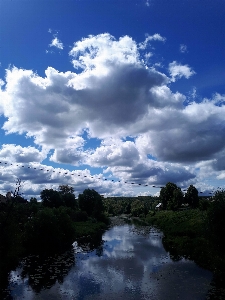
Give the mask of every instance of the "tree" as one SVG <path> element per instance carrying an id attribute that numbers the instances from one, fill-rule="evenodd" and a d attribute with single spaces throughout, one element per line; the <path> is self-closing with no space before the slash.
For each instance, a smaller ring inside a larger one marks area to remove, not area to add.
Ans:
<path id="1" fill-rule="evenodd" d="M 41 193 L 40 195 L 42 200 L 42 204 L 47 207 L 54 208 L 52 207 L 58 208 L 60 206 L 64 205 L 64 204 L 63 200 L 59 192 L 52 189 L 44 189 Z"/>
<path id="2" fill-rule="evenodd" d="M 74 192 L 74 188 L 67 185 L 60 185 L 58 189 L 65 206 L 73 208 L 73 209 L 78 208 L 78 204 L 75 197 Z"/>
<path id="3" fill-rule="evenodd" d="M 60 185 L 58 189 L 59 189 L 59 191 L 62 195 L 69 194 L 73 194 L 74 192 L 74 188 L 67 185 Z"/>
<path id="4" fill-rule="evenodd" d="M 176 210 L 181 207 L 181 206 L 183 202 L 183 194 L 180 188 L 178 186 L 177 189 L 174 190 L 173 193 L 172 199 L 170 201 L 168 205 L 170 210 Z"/>
<path id="5" fill-rule="evenodd" d="M 223 191 L 217 191 L 214 196 L 213 200 L 208 209 L 207 215 L 209 230 L 213 239 L 217 242 L 215 243 L 221 247 L 225 248 L 224 240 L 225 232 L 225 190 L 221 190 Z"/>
<path id="6" fill-rule="evenodd" d="M 30 203 L 33 204 L 37 204 L 38 202 L 36 198 L 35 197 L 31 197 L 30 199 Z"/>
<path id="7" fill-rule="evenodd" d="M 183 199 L 183 195 L 180 188 L 175 184 L 170 182 L 168 182 L 165 187 L 162 188 L 160 192 L 160 199 L 163 205 L 163 209 L 176 209 L 180 207 L 182 203 Z"/>
<path id="8" fill-rule="evenodd" d="M 199 202 L 198 191 L 193 185 L 190 185 L 185 195 L 185 202 L 188 203 L 191 208 L 197 208 L 199 206 Z"/>
<path id="9" fill-rule="evenodd" d="M 46 207 L 38 212 L 30 221 L 26 223 L 25 228 L 25 242 L 26 248 L 33 252 L 42 252 L 46 253 L 51 250 L 52 251 L 56 251 L 62 248 L 67 245 L 71 245 L 74 239 L 75 232 L 73 223 L 70 217 L 66 212 L 64 207 L 56 208 L 58 209 Z"/>
<path id="10" fill-rule="evenodd" d="M 86 211 L 89 217 L 93 217 L 98 219 L 102 213 L 104 209 L 102 198 L 100 194 L 93 189 L 85 189 L 83 192 L 83 194 L 79 194 L 78 198 L 79 204 L 79 206 L 82 211 Z"/>
<path id="11" fill-rule="evenodd" d="M 136 217 L 144 214 L 145 213 L 145 209 L 143 201 L 137 200 L 136 200 L 132 202 L 131 205 L 131 214 Z"/>

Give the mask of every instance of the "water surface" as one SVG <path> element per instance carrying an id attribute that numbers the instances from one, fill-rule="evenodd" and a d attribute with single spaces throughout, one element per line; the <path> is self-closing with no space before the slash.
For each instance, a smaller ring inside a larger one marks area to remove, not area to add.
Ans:
<path id="1" fill-rule="evenodd" d="M 212 279 L 212 273 L 199 267 L 193 262 L 188 260 L 182 259 L 178 261 L 173 261 L 163 247 L 162 242 L 162 233 L 149 227 L 136 227 L 133 225 L 123 225 L 121 226 L 115 226 L 104 233 L 102 242 L 97 249 L 90 251 L 80 248 L 74 242 L 74 247 L 60 256 L 51 257 L 43 259 L 38 257 L 31 257 L 25 260 L 22 266 L 11 273 L 11 279 L 9 287 L 13 299 L 44 299 L 42 300 L 61 299 L 92 300 L 143 299 L 159 300 L 170 299 L 195 300 L 205 299 Z"/>

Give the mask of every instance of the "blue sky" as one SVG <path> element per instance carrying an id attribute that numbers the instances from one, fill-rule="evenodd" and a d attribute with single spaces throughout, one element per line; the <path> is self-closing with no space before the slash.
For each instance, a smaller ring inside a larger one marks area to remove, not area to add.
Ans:
<path id="1" fill-rule="evenodd" d="M 104 0 L 56 0 L 52 1 L 36 0 L 0 0 L 0 80 L 1 84 L 0 99 L 0 194 L 15 189 L 16 178 L 23 180 L 23 192 L 27 198 L 38 194 L 45 188 L 57 188 L 59 184 L 72 184 L 77 195 L 86 188 L 93 188 L 104 195 L 155 195 L 169 180 L 184 189 L 193 183 L 204 195 L 219 187 L 224 187 L 225 171 L 225 143 L 224 92 L 225 74 L 224 70 L 225 52 L 224 22 L 225 4 L 223 0 L 171 1 L 155 0 L 144 1 Z"/>

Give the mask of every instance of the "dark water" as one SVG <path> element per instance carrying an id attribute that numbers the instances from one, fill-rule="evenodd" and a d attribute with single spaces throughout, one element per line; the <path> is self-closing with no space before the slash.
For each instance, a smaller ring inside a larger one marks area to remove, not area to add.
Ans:
<path id="1" fill-rule="evenodd" d="M 194 262 L 184 259 L 175 262 L 171 260 L 168 254 L 164 249 L 162 245 L 162 234 L 156 230 L 148 227 L 134 227 L 134 225 L 124 225 L 120 226 L 116 226 L 106 231 L 102 238 L 103 242 L 97 249 L 90 251 L 78 247 L 76 243 L 72 249 L 59 256 L 45 258 L 35 257 L 30 257 L 25 259 L 21 267 L 11 272 L 9 290 L 12 297 L 7 299 L 44 299 L 49 300 L 54 299 L 71 299 L 82 300 L 95 299 L 114 300 L 121 299 L 125 300 L 132 299 L 149 299 L 153 300 L 180 299 L 184 300 L 205 299 L 212 279 L 212 273 L 198 267 Z"/>

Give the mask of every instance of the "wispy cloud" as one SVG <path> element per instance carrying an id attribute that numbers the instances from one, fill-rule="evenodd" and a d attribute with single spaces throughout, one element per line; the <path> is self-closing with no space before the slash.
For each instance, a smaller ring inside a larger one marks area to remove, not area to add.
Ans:
<path id="1" fill-rule="evenodd" d="M 171 77 L 171 81 L 174 82 L 178 79 L 182 77 L 185 77 L 187 79 L 191 77 L 193 75 L 197 73 L 191 69 L 188 65 L 182 65 L 178 63 L 175 61 L 173 61 L 173 62 L 169 64 L 169 70 Z"/>
<path id="2" fill-rule="evenodd" d="M 147 47 L 149 43 L 149 42 L 154 41 L 158 41 L 165 42 L 166 40 L 166 38 L 161 36 L 161 35 L 157 33 L 153 35 L 146 34 L 146 38 L 144 42 L 140 43 L 139 44 L 139 49 L 141 50 L 145 50 Z"/>
<path id="3" fill-rule="evenodd" d="M 50 44 L 49 43 L 49 47 L 55 47 L 62 50 L 64 47 L 62 42 L 55 36 L 52 40 Z"/>
<path id="4" fill-rule="evenodd" d="M 188 52 L 187 47 L 185 44 L 180 44 L 180 48 L 179 48 L 181 53 L 185 53 Z"/>

